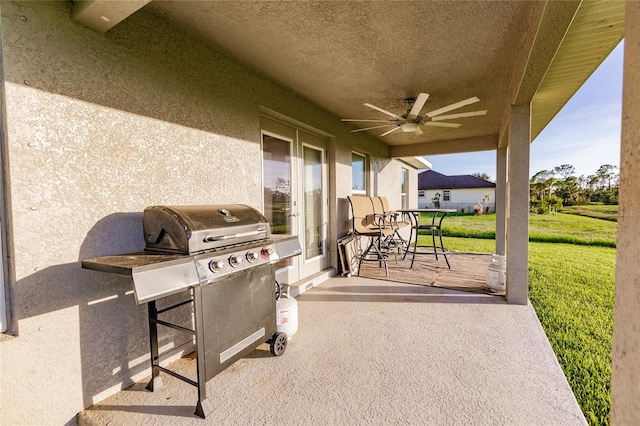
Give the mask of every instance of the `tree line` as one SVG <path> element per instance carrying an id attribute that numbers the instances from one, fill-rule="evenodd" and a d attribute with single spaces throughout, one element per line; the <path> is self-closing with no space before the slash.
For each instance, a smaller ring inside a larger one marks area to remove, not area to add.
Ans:
<path id="1" fill-rule="evenodd" d="M 530 186 L 531 211 L 537 213 L 545 213 L 551 210 L 556 210 L 563 206 L 585 204 L 595 202 L 606 204 L 618 204 L 618 184 L 619 176 L 617 172 L 617 166 L 606 164 L 600 166 L 595 174 L 586 176 L 575 176 L 575 167 L 569 164 L 563 164 L 551 170 L 543 170 L 536 173 L 531 177 Z"/>

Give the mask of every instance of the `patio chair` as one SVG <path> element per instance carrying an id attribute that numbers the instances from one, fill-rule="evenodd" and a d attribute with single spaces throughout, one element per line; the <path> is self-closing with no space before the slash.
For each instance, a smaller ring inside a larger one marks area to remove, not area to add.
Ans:
<path id="1" fill-rule="evenodd" d="M 393 230 L 393 234 L 387 237 L 382 244 L 390 249 L 397 248 L 398 252 L 405 251 L 408 247 L 408 241 L 406 240 L 400 235 L 399 230 L 409 225 L 403 220 L 399 220 L 400 215 L 398 212 L 390 210 L 389 203 L 387 197 L 381 196 L 371 197 L 371 198 L 375 213 L 384 215 L 386 222 Z"/>
<path id="2" fill-rule="evenodd" d="M 352 223 L 353 233 L 356 235 L 369 238 L 369 243 L 365 251 L 360 250 L 358 254 L 358 276 L 363 261 L 376 261 L 384 265 L 386 277 L 388 276 L 387 255 L 386 250 L 383 249 L 382 243 L 388 236 L 393 235 L 393 229 L 385 222 L 385 216 L 374 212 L 373 206 L 370 197 L 362 196 L 348 196 L 352 211 Z"/>

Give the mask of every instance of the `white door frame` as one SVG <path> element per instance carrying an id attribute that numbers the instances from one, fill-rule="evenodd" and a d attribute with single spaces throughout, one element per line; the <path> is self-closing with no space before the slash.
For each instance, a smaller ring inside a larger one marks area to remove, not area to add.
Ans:
<path id="1" fill-rule="evenodd" d="M 276 273 L 277 280 L 282 283 L 294 283 L 329 267 L 329 256 L 327 244 L 328 232 L 328 204 L 327 147 L 328 141 L 324 138 L 306 131 L 301 130 L 294 126 L 266 117 L 261 117 L 261 152 L 264 153 L 264 136 L 270 136 L 290 143 L 291 185 L 290 215 L 291 219 L 290 228 L 292 233 L 298 235 L 303 252 L 301 256 L 297 256 L 288 261 L 283 263 Z M 303 156 L 305 148 L 320 152 L 321 169 L 322 207 L 322 217 L 321 230 L 322 248 L 321 253 L 306 260 L 304 185 L 304 160 Z M 262 154 L 262 187 L 265 187 L 265 177 L 264 154 Z M 265 202 L 263 191 L 262 202 L 263 212 L 265 212 Z"/>

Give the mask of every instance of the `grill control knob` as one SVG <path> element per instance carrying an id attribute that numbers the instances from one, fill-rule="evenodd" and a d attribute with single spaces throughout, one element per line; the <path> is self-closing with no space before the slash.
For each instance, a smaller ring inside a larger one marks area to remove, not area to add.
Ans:
<path id="1" fill-rule="evenodd" d="M 235 268 L 236 267 L 240 266 L 242 263 L 242 257 L 238 255 L 234 255 L 229 258 L 229 262 L 231 266 Z"/>
<path id="2" fill-rule="evenodd" d="M 264 259 L 269 259 L 270 257 L 273 253 L 273 249 L 270 247 L 263 247 L 261 251 L 261 257 Z"/>
<path id="3" fill-rule="evenodd" d="M 246 257 L 249 262 L 252 263 L 259 259 L 260 255 L 256 252 L 247 252 Z"/>
<path id="4" fill-rule="evenodd" d="M 209 269 L 213 272 L 217 272 L 221 271 L 224 267 L 225 264 L 224 261 L 218 259 L 214 259 L 209 262 Z"/>

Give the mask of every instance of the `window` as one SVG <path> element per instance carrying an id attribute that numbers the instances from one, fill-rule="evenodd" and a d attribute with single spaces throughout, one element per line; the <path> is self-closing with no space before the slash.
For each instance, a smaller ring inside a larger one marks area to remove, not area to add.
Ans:
<path id="1" fill-rule="evenodd" d="M 401 205 L 403 209 L 407 209 L 408 207 L 407 189 L 408 187 L 408 172 L 405 168 L 401 168 Z"/>
<path id="2" fill-rule="evenodd" d="M 448 190 L 443 190 L 443 201 L 448 202 L 450 201 L 450 190 L 446 189 Z"/>
<path id="3" fill-rule="evenodd" d="M 366 167 L 367 159 L 365 155 L 354 152 L 352 152 L 352 194 L 361 194 L 366 195 L 367 191 Z"/>

